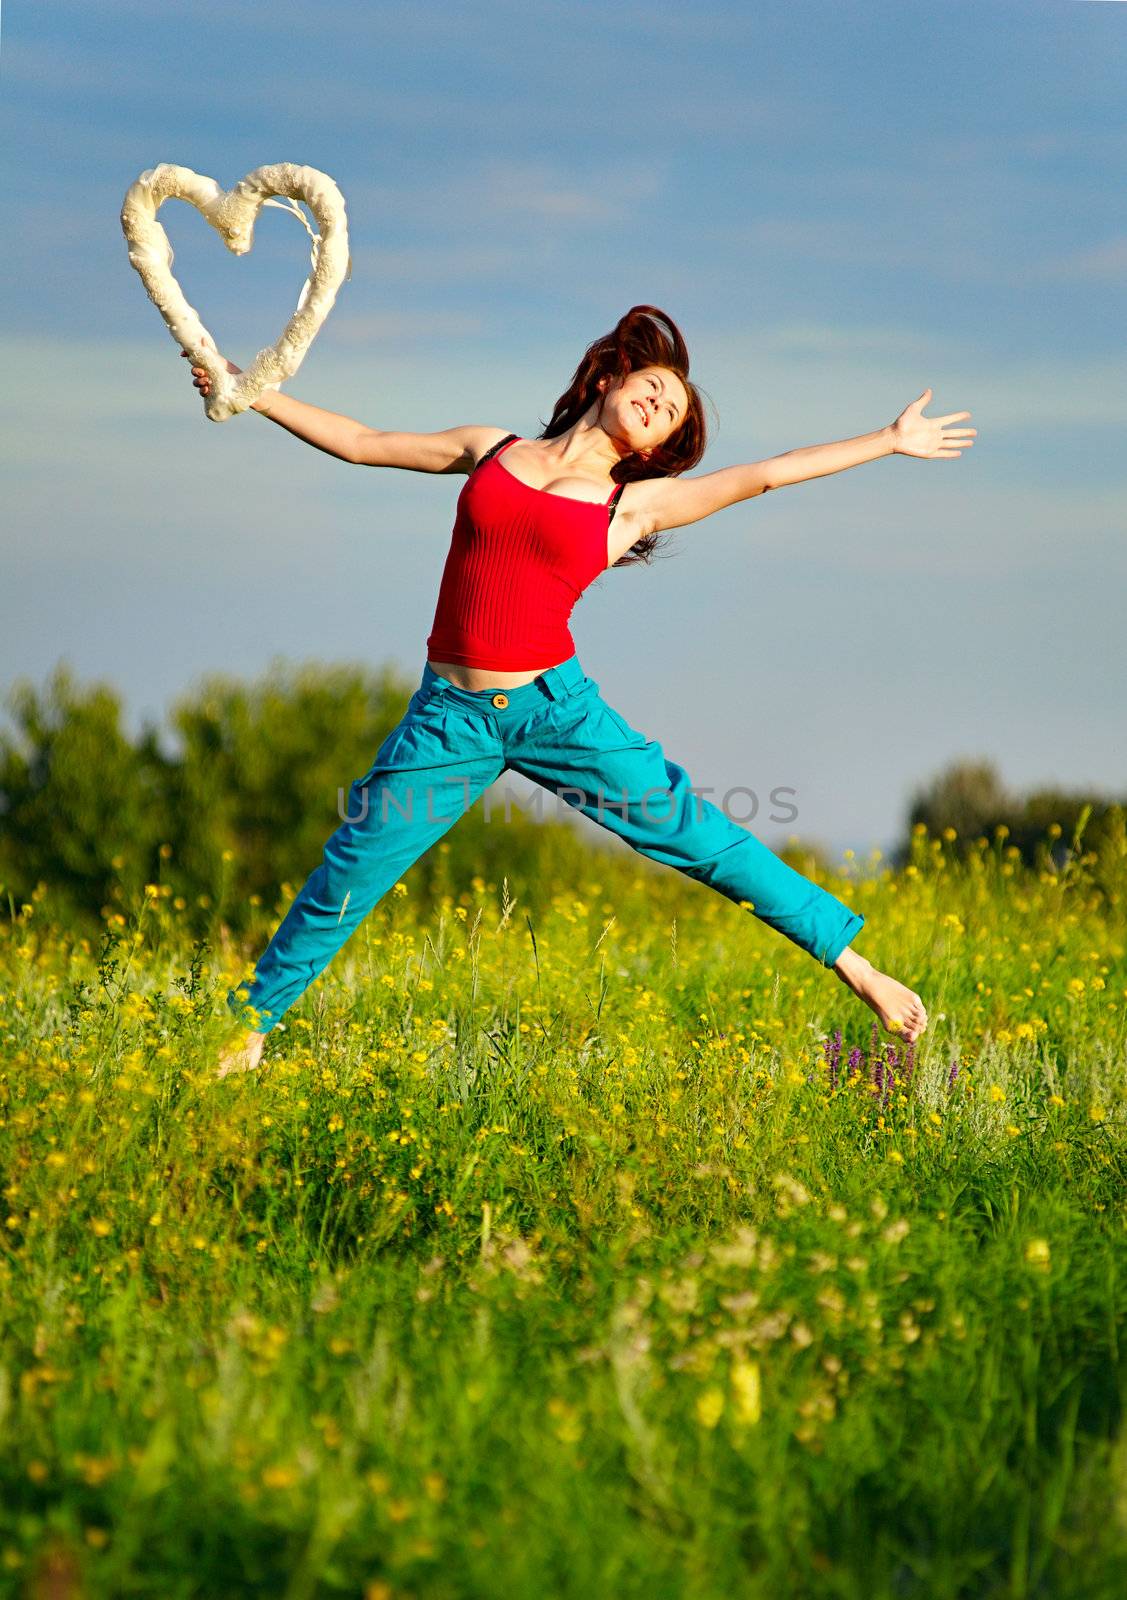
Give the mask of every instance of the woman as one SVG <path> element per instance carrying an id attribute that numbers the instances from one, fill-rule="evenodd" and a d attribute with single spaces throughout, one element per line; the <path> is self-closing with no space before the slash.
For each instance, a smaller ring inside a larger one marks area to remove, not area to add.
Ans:
<path id="1" fill-rule="evenodd" d="M 977 430 L 951 427 L 971 413 L 923 419 L 929 389 L 888 427 L 853 439 L 682 480 L 705 453 L 705 418 L 683 338 L 672 320 L 654 306 L 638 305 L 589 347 L 542 434 L 530 441 L 485 425 L 466 425 L 427 435 L 379 431 L 273 391 L 253 407 L 319 449 L 355 464 L 465 475 L 420 686 L 366 775 L 352 784 L 348 813 L 257 964 L 252 984 L 227 996 L 230 1008 L 249 1029 L 223 1052 L 218 1076 L 258 1066 L 265 1038 L 383 895 L 505 770 L 518 770 L 624 838 L 640 853 L 678 868 L 745 907 L 830 968 L 893 1031 L 915 1041 L 928 1023 L 921 997 L 851 948 L 865 918 L 785 864 L 753 835 L 695 793 L 686 772 L 613 710 L 580 665 L 567 623 L 578 595 L 604 570 L 649 559 L 660 531 L 692 523 L 740 500 L 894 453 L 934 459 L 958 457 Z M 205 369 L 194 367 L 195 386 L 206 396 L 210 388 Z"/>

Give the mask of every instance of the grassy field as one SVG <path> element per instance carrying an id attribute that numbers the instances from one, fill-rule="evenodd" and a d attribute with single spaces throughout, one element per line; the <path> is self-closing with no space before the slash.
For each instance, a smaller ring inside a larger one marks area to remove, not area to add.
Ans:
<path id="1" fill-rule="evenodd" d="M 1123 844 L 1034 869 L 1015 861 L 1002 833 L 959 860 L 952 842 L 917 834 L 911 866 L 848 862 L 828 885 L 867 916 L 857 948 L 923 994 L 932 1024 L 914 1050 L 874 1036 L 871 1015 L 831 973 L 724 899 L 636 857 L 575 853 L 574 872 L 528 885 L 474 881 L 425 920 L 399 884 L 270 1040 L 261 1072 L 216 1083 L 210 1067 L 226 1025 L 221 998 L 260 947 L 193 946 L 184 909 L 154 883 L 141 904 L 84 940 L 53 925 L 49 892 L 6 919 L 0 938 L 0 1592 L 39 1600 L 110 1596 L 541 1600 L 1064 1596 L 1095 1600 L 1127 1594 L 1127 1432 L 1124 1427 L 1127 855 Z"/>

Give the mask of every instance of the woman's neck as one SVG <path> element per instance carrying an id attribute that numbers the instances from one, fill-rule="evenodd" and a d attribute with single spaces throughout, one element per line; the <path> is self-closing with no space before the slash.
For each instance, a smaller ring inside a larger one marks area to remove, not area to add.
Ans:
<path id="1" fill-rule="evenodd" d="M 598 478 L 609 478 L 613 469 L 631 450 L 619 448 L 614 440 L 596 419 L 596 411 L 593 406 L 590 411 L 563 433 L 550 439 L 536 441 L 542 452 L 552 464 L 572 469 L 579 469 L 580 474 Z"/>

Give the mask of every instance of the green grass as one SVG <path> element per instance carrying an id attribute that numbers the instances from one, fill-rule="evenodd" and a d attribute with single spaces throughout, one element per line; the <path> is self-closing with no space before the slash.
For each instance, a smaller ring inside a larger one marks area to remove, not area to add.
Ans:
<path id="1" fill-rule="evenodd" d="M 998 839 L 961 861 L 919 836 L 913 866 L 828 883 L 868 918 L 857 948 L 923 993 L 932 1026 L 880 1092 L 870 1014 L 832 974 L 716 894 L 625 854 L 597 859 L 576 843 L 572 874 L 524 886 L 477 881 L 422 922 L 408 887 L 389 896 L 270 1040 L 261 1072 L 216 1083 L 210 1074 L 225 1024 L 221 998 L 264 942 L 197 951 L 161 887 L 99 941 L 53 926 L 49 894 L 10 918 L 0 934 L 0 1592 L 38 1597 L 481 1597 L 537 1600 L 1065 1596 L 1095 1600 L 1127 1593 L 1127 1434 L 1122 1423 L 1127 859 L 1115 849 L 1056 870 L 1021 867 Z M 845 1048 L 833 1088 L 823 1046 L 838 1028 Z"/>

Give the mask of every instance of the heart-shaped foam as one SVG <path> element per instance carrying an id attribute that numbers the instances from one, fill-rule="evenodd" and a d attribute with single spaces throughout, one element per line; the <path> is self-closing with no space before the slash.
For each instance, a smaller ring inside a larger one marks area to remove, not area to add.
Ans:
<path id="1" fill-rule="evenodd" d="M 129 255 L 178 347 L 188 350 L 192 363 L 207 370 L 211 391 L 204 404 L 207 417 L 218 422 L 248 408 L 267 389 L 273 389 L 295 373 L 330 309 L 350 266 L 344 199 L 334 181 L 318 169 L 284 162 L 255 169 L 225 193 L 215 181 L 182 166 L 164 163 L 140 175 L 127 192 L 120 215 Z M 179 198 L 196 207 L 221 236 L 230 251 L 241 256 L 251 249 L 256 218 L 263 204 L 280 204 L 271 196 L 284 196 L 308 229 L 304 215 L 293 201 L 305 200 L 321 229 L 313 244 L 312 271 L 301 292 L 297 308 L 275 345 L 259 352 L 248 369 L 238 374 L 228 373 L 213 340 L 172 274 L 173 251 L 156 214 L 166 199 Z"/>

